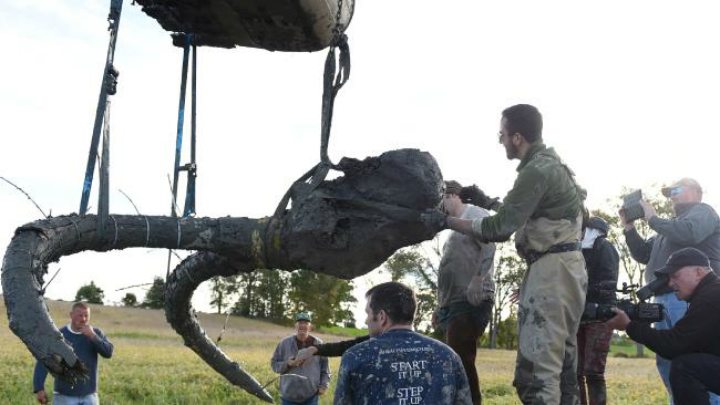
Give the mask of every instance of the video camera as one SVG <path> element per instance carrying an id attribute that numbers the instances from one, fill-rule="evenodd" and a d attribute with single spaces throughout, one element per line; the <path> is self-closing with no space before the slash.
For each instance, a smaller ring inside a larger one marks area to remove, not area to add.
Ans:
<path id="1" fill-rule="evenodd" d="M 635 292 L 637 297 L 640 301 L 645 301 L 653 296 L 662 295 L 673 291 L 668 284 L 668 278 L 665 274 L 665 276 L 660 276 L 653 281 L 644 286 Z"/>
<path id="2" fill-rule="evenodd" d="M 581 318 L 581 323 L 602 322 L 607 321 L 616 315 L 612 308 L 616 307 L 625 312 L 631 320 L 636 321 L 649 323 L 662 321 L 664 318 L 664 306 L 661 304 L 643 302 L 648 298 L 663 291 L 657 288 L 661 286 L 657 279 L 637 291 L 636 295 L 641 301 L 637 303 L 633 303 L 630 299 L 623 299 L 619 300 L 614 304 L 602 304 L 591 302 L 586 303 L 584 311 Z M 605 291 L 601 289 L 601 294 L 614 294 L 615 291 L 628 295 L 633 292 L 639 285 L 630 285 L 623 283 L 622 289 Z M 667 285 L 666 278 L 664 285 Z"/>
<path id="3" fill-rule="evenodd" d="M 631 222 L 644 217 L 645 215 L 644 210 L 640 202 L 642 199 L 642 191 L 638 189 L 626 195 L 623 199 L 623 204 L 620 210 L 623 212 L 626 222 L 630 223 Z"/>

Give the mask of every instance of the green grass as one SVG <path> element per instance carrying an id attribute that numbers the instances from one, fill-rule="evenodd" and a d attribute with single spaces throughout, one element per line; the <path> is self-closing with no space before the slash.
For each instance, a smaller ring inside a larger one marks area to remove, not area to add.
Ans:
<path id="1" fill-rule="evenodd" d="M 325 333 L 337 336 L 358 337 L 367 335 L 368 332 L 367 329 L 360 329 L 343 327 L 335 326 L 328 327 L 322 327 L 319 332 Z"/>
<path id="2" fill-rule="evenodd" d="M 622 338 L 622 339 L 613 341 L 610 348 L 610 356 L 615 357 L 620 357 L 629 358 L 638 357 L 637 352 L 636 343 L 626 337 Z M 643 347 L 643 357 L 648 358 L 653 358 L 654 360 L 655 355 L 653 351 L 646 347 Z"/>
<path id="3" fill-rule="evenodd" d="M 115 354 L 111 360 L 101 360 L 100 392 L 102 404 L 263 404 L 263 402 L 228 383 L 181 343 L 181 339 L 166 323 L 162 311 L 107 307 L 93 307 L 92 323 L 105 331 L 115 345 Z M 254 320 L 232 317 L 220 347 L 232 358 L 239 362 L 263 384 L 276 377 L 269 366 L 269 360 L 278 340 L 292 333 L 292 329 Z M 609 404 L 660 404 L 666 401 L 663 388 L 655 369 L 653 358 L 621 358 L 609 357 L 607 375 Z M 8 329 L 6 316 L 0 316 L 0 404 L 35 404 L 31 383 L 34 360 L 20 340 Z M 511 383 L 513 373 L 515 353 L 511 351 L 479 349 L 477 364 L 486 405 L 519 404 Z M 216 339 L 225 320 L 224 316 L 200 314 L 201 323 L 211 338 Z M 63 325 L 66 321 L 70 303 L 48 302 L 56 325 Z M 325 332 L 341 333 L 347 337 L 357 332 L 330 328 L 318 334 L 326 341 L 335 341 L 347 338 L 329 335 Z M 334 379 L 329 392 L 321 398 L 321 404 L 331 404 Z M 331 370 L 337 371 L 340 359 L 331 359 Z M 278 399 L 277 384 L 268 389 Z M 0 304 L 0 312 L 5 312 L 4 305 Z M 45 387 L 51 388 L 50 378 Z"/>

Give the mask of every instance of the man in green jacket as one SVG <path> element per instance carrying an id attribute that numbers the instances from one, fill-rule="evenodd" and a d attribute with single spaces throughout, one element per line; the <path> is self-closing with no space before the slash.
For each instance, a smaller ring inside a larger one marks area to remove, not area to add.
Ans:
<path id="1" fill-rule="evenodd" d="M 502 114 L 499 141 L 504 147 L 508 159 L 520 159 L 516 181 L 495 215 L 471 220 L 445 216 L 439 211 L 430 211 L 422 215 L 426 225 L 437 230 L 448 228 L 471 235 L 482 242 L 499 242 L 508 240 L 514 233 L 517 252 L 525 259 L 529 267 L 520 289 L 518 319 L 519 327 L 519 344 L 514 382 L 518 394 L 523 404 L 579 404 L 576 376 L 576 335 L 585 301 L 587 278 L 580 242 L 582 229 L 584 190 L 577 185 L 572 172 L 561 160 L 554 150 L 545 146 L 542 139 L 542 116 L 534 106 L 521 104 L 507 108 Z"/>

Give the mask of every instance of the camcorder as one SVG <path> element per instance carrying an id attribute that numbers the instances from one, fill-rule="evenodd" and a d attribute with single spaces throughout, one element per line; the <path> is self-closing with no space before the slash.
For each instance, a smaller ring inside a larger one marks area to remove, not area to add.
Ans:
<path id="1" fill-rule="evenodd" d="M 614 317 L 615 313 L 612 309 L 616 307 L 626 313 L 631 320 L 648 323 L 657 322 L 664 320 L 664 307 L 662 304 L 645 302 L 645 300 L 654 295 L 661 294 L 667 286 L 667 278 L 664 277 L 664 283 L 658 279 L 641 288 L 635 293 L 640 302 L 634 303 L 629 299 L 622 299 L 618 300 L 613 304 L 602 304 L 591 302 L 586 303 L 581 319 L 581 323 L 604 322 Z M 614 295 L 616 291 L 628 295 L 634 292 L 638 285 L 628 285 L 624 282 L 622 289 L 614 290 L 600 290 L 601 295 Z"/>
<path id="2" fill-rule="evenodd" d="M 668 282 L 668 275 L 657 277 L 654 281 L 653 281 L 642 287 L 635 292 L 636 296 L 639 300 L 644 302 L 652 296 L 661 295 L 668 293 L 673 291 Z"/>
<path id="3" fill-rule="evenodd" d="M 631 222 L 644 217 L 645 214 L 642 205 L 639 204 L 642 199 L 642 191 L 638 189 L 626 195 L 623 199 L 623 204 L 621 210 L 625 218 L 626 222 L 630 223 Z"/>

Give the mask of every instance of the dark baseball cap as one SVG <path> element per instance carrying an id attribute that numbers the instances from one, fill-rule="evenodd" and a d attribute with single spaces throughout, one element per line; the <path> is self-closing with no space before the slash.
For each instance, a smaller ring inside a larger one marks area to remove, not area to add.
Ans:
<path id="1" fill-rule="evenodd" d="M 655 271 L 656 276 L 669 275 L 674 273 L 684 267 L 691 266 L 710 267 L 709 259 L 704 253 L 697 249 L 689 247 L 675 251 L 671 254 L 663 268 Z"/>
<path id="2" fill-rule="evenodd" d="M 608 225 L 606 221 L 599 217 L 590 217 L 587 222 L 587 227 L 596 229 L 602 232 L 606 235 L 607 235 L 608 231 Z"/>

